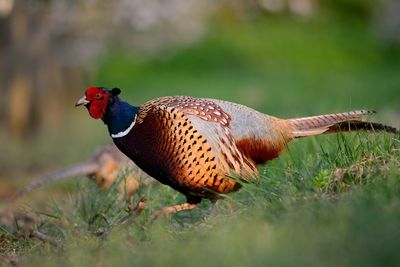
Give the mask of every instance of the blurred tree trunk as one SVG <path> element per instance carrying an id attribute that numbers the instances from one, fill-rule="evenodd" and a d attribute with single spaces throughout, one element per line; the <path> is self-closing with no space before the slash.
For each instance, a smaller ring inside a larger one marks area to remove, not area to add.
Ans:
<path id="1" fill-rule="evenodd" d="M 27 138 L 32 137 L 40 127 L 56 127 L 61 124 L 67 98 L 66 93 L 71 88 L 78 88 L 82 80 L 79 70 L 64 71 L 65 67 L 61 66 L 54 57 L 50 50 L 51 42 L 48 27 L 50 27 L 46 1 L 42 1 L 41 7 L 36 9 L 22 2 L 17 2 L 15 7 L 9 16 L 2 23 L 2 36 L 0 50 L 0 54 L 3 58 L 1 67 L 1 92 L 4 97 L 1 106 L 2 120 L 6 129 L 13 136 L 19 138 Z M 70 78 L 71 72 L 75 72 L 73 81 Z"/>

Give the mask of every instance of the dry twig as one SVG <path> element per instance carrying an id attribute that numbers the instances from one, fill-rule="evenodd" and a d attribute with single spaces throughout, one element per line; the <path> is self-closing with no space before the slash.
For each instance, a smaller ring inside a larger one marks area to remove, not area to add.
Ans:
<path id="1" fill-rule="evenodd" d="M 56 247 L 61 247 L 61 243 L 55 239 L 37 230 L 33 230 L 30 232 L 30 236 L 34 237 L 44 242 L 46 242 Z"/>
<path id="2" fill-rule="evenodd" d="M 128 206 L 128 214 L 125 216 L 120 220 L 120 224 L 123 224 L 131 220 L 136 217 L 144 210 L 147 199 L 145 196 L 143 196 L 136 205 L 137 206 L 133 207 L 133 203 L 131 201 L 130 204 Z"/>

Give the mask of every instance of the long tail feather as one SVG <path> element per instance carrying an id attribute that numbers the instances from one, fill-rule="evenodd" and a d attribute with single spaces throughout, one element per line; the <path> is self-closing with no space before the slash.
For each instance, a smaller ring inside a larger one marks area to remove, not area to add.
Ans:
<path id="1" fill-rule="evenodd" d="M 295 138 L 331 133 L 345 131 L 355 131 L 359 130 L 374 131 L 384 131 L 393 133 L 397 133 L 399 132 L 396 128 L 378 123 L 374 123 L 368 122 L 362 120 L 362 116 L 371 114 L 375 113 L 374 111 L 362 110 L 356 110 L 358 111 L 353 111 L 342 113 L 324 115 L 308 117 L 301 118 L 289 119 L 289 121 L 294 127 L 293 134 Z"/>
<path id="2" fill-rule="evenodd" d="M 57 181 L 66 178 L 81 175 L 87 175 L 94 174 L 97 170 L 99 165 L 94 162 L 91 161 L 83 163 L 70 166 L 62 170 L 41 177 L 31 182 L 25 187 L 17 193 L 16 198 L 19 198 L 24 196 L 28 193 L 37 188 L 48 184 L 54 181 Z"/>

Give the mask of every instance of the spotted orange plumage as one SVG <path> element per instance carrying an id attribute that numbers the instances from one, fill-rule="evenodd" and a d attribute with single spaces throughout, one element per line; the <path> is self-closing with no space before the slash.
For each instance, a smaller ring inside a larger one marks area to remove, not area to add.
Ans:
<path id="1" fill-rule="evenodd" d="M 240 171 L 240 166 L 249 165 L 240 155 L 237 149 L 222 148 L 223 152 L 219 154 L 221 147 L 213 147 L 206 136 L 194 126 L 190 116 L 194 116 L 204 123 L 218 124 L 221 129 L 227 128 L 226 135 L 219 137 L 223 145 L 229 141 L 234 146 L 233 138 L 229 131 L 230 116 L 222 110 L 219 106 L 212 102 L 188 97 L 167 97 L 150 101 L 142 106 L 138 112 L 137 123 L 128 137 L 133 143 L 130 147 L 138 147 L 147 153 L 131 153 L 134 151 L 125 151 L 125 139 L 114 140 L 119 147 L 127 154 L 134 154 L 134 161 L 152 176 L 186 195 L 191 202 L 199 202 L 201 198 L 217 199 L 219 193 L 228 193 L 236 190 L 241 186 L 229 177 L 234 166 Z M 251 163 L 251 169 L 254 173 L 257 169 Z M 228 163 L 225 157 L 231 159 L 232 163 Z"/>
<path id="2" fill-rule="evenodd" d="M 182 193 L 187 197 L 188 204 L 179 205 L 164 210 L 165 213 L 194 208 L 204 197 L 214 201 L 224 194 L 238 190 L 241 184 L 233 177 L 238 177 L 244 181 L 250 181 L 259 175 L 257 165 L 277 157 L 289 142 L 295 138 L 344 130 L 364 129 L 369 130 L 382 130 L 396 132 L 394 128 L 375 123 L 368 123 L 359 119 L 368 112 L 360 111 L 286 120 L 267 115 L 242 105 L 220 100 L 189 97 L 185 96 L 163 97 L 152 100 L 139 107 L 134 107 L 118 99 L 119 89 L 109 90 L 102 88 L 110 101 L 102 118 L 109 130 L 117 147 L 152 177 Z M 76 104 L 85 104 L 90 110 L 96 103 L 96 99 L 87 99 L 89 88 L 85 97 Z"/>

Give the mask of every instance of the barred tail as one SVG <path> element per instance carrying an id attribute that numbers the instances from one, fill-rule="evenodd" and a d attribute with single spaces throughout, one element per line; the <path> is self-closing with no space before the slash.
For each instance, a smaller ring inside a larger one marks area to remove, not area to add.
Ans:
<path id="1" fill-rule="evenodd" d="M 18 192 L 14 199 L 17 199 L 24 196 L 33 190 L 37 188 L 48 184 L 52 182 L 60 180 L 66 178 L 81 175 L 90 175 L 95 173 L 98 169 L 98 164 L 90 161 L 80 164 L 73 165 L 64 169 L 38 178 L 38 179 L 31 181 L 28 185 Z"/>
<path id="2" fill-rule="evenodd" d="M 287 120 L 294 126 L 293 134 L 295 138 L 331 133 L 337 132 L 348 131 L 366 130 L 367 131 L 384 131 L 394 133 L 400 133 L 396 128 L 378 123 L 373 123 L 362 120 L 362 116 L 372 114 L 376 111 L 360 110 L 356 110 L 358 111 L 353 111 L 342 113 L 324 115 L 308 117 L 291 119 Z"/>

